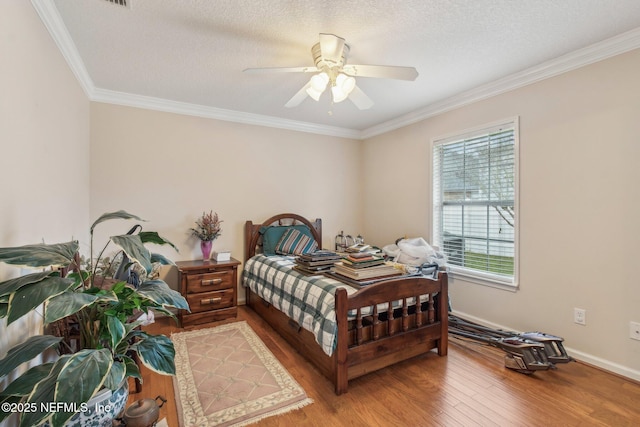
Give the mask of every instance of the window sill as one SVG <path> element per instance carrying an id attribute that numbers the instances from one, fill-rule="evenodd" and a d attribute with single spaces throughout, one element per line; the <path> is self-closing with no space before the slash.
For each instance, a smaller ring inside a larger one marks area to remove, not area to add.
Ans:
<path id="1" fill-rule="evenodd" d="M 496 279 L 489 276 L 487 277 L 483 277 L 476 275 L 450 267 L 449 275 L 455 280 L 459 280 L 471 283 L 494 288 L 512 292 L 516 292 L 520 289 L 518 283 L 512 283 Z"/>

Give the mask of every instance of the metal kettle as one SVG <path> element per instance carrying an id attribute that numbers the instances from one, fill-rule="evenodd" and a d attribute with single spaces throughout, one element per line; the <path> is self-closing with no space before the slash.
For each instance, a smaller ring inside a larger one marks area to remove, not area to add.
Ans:
<path id="1" fill-rule="evenodd" d="M 125 410 L 121 420 L 126 427 L 146 427 L 155 426 L 158 420 L 160 414 L 159 409 L 168 401 L 163 397 L 158 395 L 155 399 L 147 398 L 139 400 L 135 402 Z M 162 403 L 158 405 L 156 401 L 161 399 Z"/>

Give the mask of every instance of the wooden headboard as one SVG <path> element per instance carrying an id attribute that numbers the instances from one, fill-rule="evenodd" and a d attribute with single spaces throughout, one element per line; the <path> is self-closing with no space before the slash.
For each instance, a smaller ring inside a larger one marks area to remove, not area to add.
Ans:
<path id="1" fill-rule="evenodd" d="M 322 223 L 320 218 L 311 221 L 297 214 L 289 213 L 285 213 L 276 215 L 259 224 L 255 224 L 249 220 L 245 222 L 245 261 L 258 253 L 262 253 L 262 237 L 259 232 L 262 227 L 270 226 L 274 225 L 279 226 L 283 226 L 304 224 L 309 228 L 315 239 L 318 245 L 318 248 L 322 248 Z"/>

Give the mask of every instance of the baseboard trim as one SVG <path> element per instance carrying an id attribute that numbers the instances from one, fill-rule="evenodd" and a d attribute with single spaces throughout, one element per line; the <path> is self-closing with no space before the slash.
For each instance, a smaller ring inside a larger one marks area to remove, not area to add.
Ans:
<path id="1" fill-rule="evenodd" d="M 583 352 L 576 349 L 564 346 L 568 354 L 577 360 L 583 363 L 626 378 L 640 383 L 640 371 L 628 367 L 593 355 L 588 353 Z M 507 330 L 509 331 L 522 332 L 506 326 L 493 323 L 486 320 L 466 313 L 453 310 L 452 314 L 456 315 L 469 320 L 473 322 L 478 323 L 491 328 Z"/>

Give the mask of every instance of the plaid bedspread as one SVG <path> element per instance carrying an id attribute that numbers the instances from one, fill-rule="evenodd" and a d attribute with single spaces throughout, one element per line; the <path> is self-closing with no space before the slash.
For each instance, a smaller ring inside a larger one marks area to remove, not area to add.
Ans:
<path id="1" fill-rule="evenodd" d="M 243 285 L 248 288 L 298 323 L 303 328 L 313 333 L 316 340 L 326 354 L 331 356 L 335 347 L 337 332 L 334 295 L 336 288 L 341 287 L 345 288 L 349 294 L 356 293 L 356 289 L 333 279 L 322 276 L 306 276 L 292 269 L 294 263 L 291 257 L 258 255 L 247 260 L 244 266 L 242 278 Z"/>

